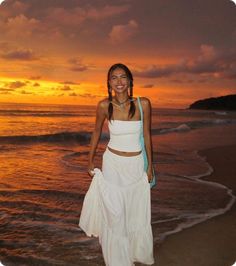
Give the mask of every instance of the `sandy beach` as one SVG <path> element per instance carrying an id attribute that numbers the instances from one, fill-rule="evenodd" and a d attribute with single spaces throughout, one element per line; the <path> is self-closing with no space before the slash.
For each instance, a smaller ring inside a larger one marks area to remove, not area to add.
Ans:
<path id="1" fill-rule="evenodd" d="M 230 210 L 223 214 L 212 218 L 206 221 L 167 237 L 159 246 L 155 246 L 155 265 L 162 266 L 232 266 L 236 260 L 236 203 L 234 203 Z M 206 157 L 207 162 L 213 167 L 214 171 L 212 174 L 202 179 L 220 183 L 231 189 L 236 196 L 236 145 L 230 146 L 216 147 L 199 151 L 199 155 Z"/>

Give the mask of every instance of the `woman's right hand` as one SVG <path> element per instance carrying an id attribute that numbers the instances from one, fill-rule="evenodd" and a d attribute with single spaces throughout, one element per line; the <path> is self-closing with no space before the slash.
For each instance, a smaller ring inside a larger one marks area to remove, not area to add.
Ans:
<path id="1" fill-rule="evenodd" d="M 94 163 L 93 162 L 89 164 L 88 167 L 88 174 L 92 177 L 96 174 L 92 171 L 94 171 Z"/>

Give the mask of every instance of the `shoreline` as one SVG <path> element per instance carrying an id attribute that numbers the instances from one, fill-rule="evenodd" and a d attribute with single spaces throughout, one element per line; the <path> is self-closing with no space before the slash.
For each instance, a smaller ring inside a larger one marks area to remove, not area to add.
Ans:
<path id="1" fill-rule="evenodd" d="M 231 208 L 223 214 L 218 215 L 185 229 L 167 236 L 161 243 L 154 246 L 155 265 L 162 266 L 232 266 L 236 260 L 236 203 L 235 201 Z M 198 153 L 200 156 L 205 157 L 206 162 L 209 163 L 214 170 L 210 175 L 199 178 L 202 180 L 217 182 L 231 189 L 233 194 L 236 195 L 236 171 L 235 167 L 236 161 L 236 145 L 229 145 L 227 146 L 220 146 L 207 149 L 199 150 Z"/>

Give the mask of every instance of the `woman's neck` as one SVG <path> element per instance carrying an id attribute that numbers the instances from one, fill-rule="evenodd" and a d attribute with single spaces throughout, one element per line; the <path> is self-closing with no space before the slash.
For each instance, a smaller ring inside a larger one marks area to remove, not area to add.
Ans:
<path id="1" fill-rule="evenodd" d="M 115 94 L 114 98 L 116 101 L 120 103 L 121 102 L 123 102 L 129 98 L 129 95 L 127 94 Z"/>

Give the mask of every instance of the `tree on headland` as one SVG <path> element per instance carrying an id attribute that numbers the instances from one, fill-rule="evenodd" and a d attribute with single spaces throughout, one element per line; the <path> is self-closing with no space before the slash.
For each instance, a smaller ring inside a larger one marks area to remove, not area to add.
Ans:
<path id="1" fill-rule="evenodd" d="M 236 94 L 231 94 L 233 95 L 229 95 L 217 97 L 213 97 L 196 101 L 190 105 L 188 109 L 194 109 L 221 110 L 236 110 Z"/>

